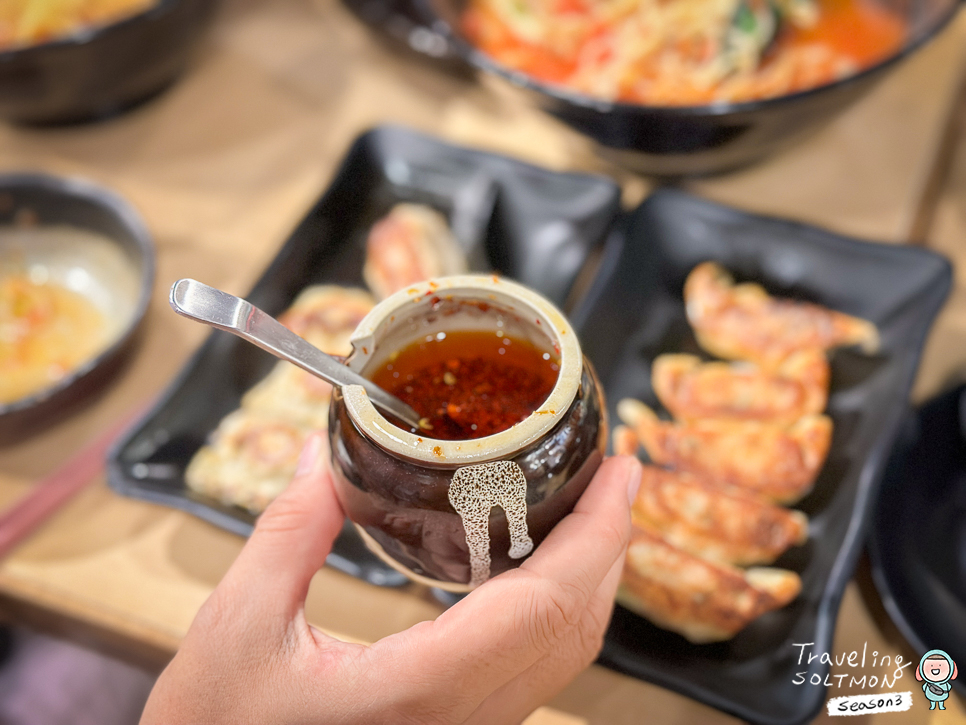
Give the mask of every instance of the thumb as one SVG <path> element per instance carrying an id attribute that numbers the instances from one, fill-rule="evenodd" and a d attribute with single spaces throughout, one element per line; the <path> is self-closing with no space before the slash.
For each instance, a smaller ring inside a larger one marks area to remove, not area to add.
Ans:
<path id="1" fill-rule="evenodd" d="M 309 437 L 302 452 L 294 478 L 288 488 L 272 502 L 258 520 L 254 532 L 225 577 L 223 585 L 243 590 L 248 603 L 264 612 L 290 616 L 303 606 L 312 577 L 322 567 L 336 537 L 341 531 L 344 515 L 335 495 L 327 462 L 328 446 L 324 432 L 316 432 Z"/>

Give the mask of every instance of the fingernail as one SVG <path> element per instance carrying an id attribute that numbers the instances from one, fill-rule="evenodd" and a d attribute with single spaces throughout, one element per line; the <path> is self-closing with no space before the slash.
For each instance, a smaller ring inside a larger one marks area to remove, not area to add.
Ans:
<path id="1" fill-rule="evenodd" d="M 306 442 L 299 459 L 295 475 L 300 476 L 306 475 L 310 473 L 315 469 L 322 447 L 322 439 L 321 435 L 317 433 L 313 433 Z"/>
<path id="2" fill-rule="evenodd" d="M 633 505 L 642 481 L 642 468 L 640 462 L 635 459 L 630 459 L 633 463 L 629 466 L 628 493 L 628 500 L 630 505 Z"/>

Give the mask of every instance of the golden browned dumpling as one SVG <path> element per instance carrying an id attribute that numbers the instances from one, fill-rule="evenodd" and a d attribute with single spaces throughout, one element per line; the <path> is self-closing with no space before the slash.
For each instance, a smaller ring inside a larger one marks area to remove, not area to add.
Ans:
<path id="1" fill-rule="evenodd" d="M 697 356 L 682 354 L 665 354 L 655 358 L 652 370 L 652 387 L 663 405 L 675 418 L 685 421 L 720 418 L 791 423 L 805 415 L 821 413 L 826 405 L 829 382 L 829 367 L 824 351 L 812 349 L 791 353 L 772 373 L 749 363 L 702 362 Z"/>
<path id="2" fill-rule="evenodd" d="M 692 474 L 645 465 L 640 488 L 632 508 L 632 514 L 635 524 L 676 547 L 703 559 L 724 564 L 745 565 L 770 563 L 791 546 L 803 543 L 808 536 L 808 519 L 803 513 L 786 509 L 766 502 L 757 496 L 740 489 L 720 485 Z"/>
<path id="3" fill-rule="evenodd" d="M 289 484 L 305 441 L 312 430 L 326 428 L 331 385 L 287 362 L 279 362 L 267 377 L 243 396 L 242 407 L 226 416 L 211 435 L 209 443 L 197 451 L 185 473 L 186 482 L 192 490 L 259 513 Z M 313 286 L 305 289 L 279 319 L 292 330 L 323 351 L 337 355 L 346 355 L 352 350 L 348 340 L 360 321 L 375 304 L 373 297 L 363 290 L 336 286 Z"/>
<path id="4" fill-rule="evenodd" d="M 618 425 L 614 427 L 612 434 L 612 442 L 613 450 L 615 455 L 626 455 L 635 456 L 639 443 L 636 435 L 632 429 L 624 425 Z"/>
<path id="5" fill-rule="evenodd" d="M 715 262 L 705 262 L 694 268 L 686 280 L 684 291 L 687 315 L 699 342 L 706 350 L 723 358 L 749 360 L 772 369 L 793 352 L 804 349 L 826 350 L 843 345 L 860 345 L 867 353 L 878 350 L 879 336 L 876 327 L 870 322 L 813 304 L 770 296 L 760 285 L 749 283 L 736 285 L 730 274 Z"/>
<path id="6" fill-rule="evenodd" d="M 397 204 L 388 214 L 374 225 L 369 233 L 363 274 L 367 284 L 378 298 L 382 299 L 401 289 L 433 277 L 465 273 L 467 269 L 466 259 L 450 230 L 446 220 L 440 213 L 427 206 L 415 204 Z"/>
<path id="7" fill-rule="evenodd" d="M 301 451 L 310 430 L 285 418 L 255 411 L 241 409 L 226 416 L 212 435 L 209 444 L 201 448 L 192 459 L 185 473 L 186 483 L 193 490 L 226 503 L 241 506 L 255 513 L 261 512 L 289 483 L 294 474 Z"/>
<path id="8" fill-rule="evenodd" d="M 360 322 L 375 304 L 375 300 L 364 290 L 331 285 L 310 286 L 301 292 L 290 308 L 279 317 L 280 322 L 318 348 L 332 355 L 348 355 L 351 350 L 350 337 Z"/>
<path id="9" fill-rule="evenodd" d="M 637 400 L 625 399 L 618 404 L 618 414 L 623 422 L 631 426 L 653 462 L 747 489 L 777 503 L 791 503 L 803 497 L 811 488 L 828 452 L 831 439 L 832 423 L 828 417 L 820 415 L 805 416 L 790 427 L 758 422 L 723 420 L 696 421 L 689 423 L 673 423 L 660 420 L 650 408 Z"/>
<path id="10" fill-rule="evenodd" d="M 278 363 L 268 376 L 242 397 L 242 408 L 277 416 L 312 429 L 322 429 L 327 427 L 329 403 L 332 387 L 329 383 L 285 361 Z"/>
<path id="11" fill-rule="evenodd" d="M 694 643 L 705 643 L 729 639 L 754 619 L 769 611 L 783 607 L 797 596 L 801 588 L 800 578 L 792 571 L 768 568 L 754 568 L 746 570 L 705 561 L 675 547 L 646 531 L 635 527 L 631 539 L 617 600 L 622 605 L 649 619 L 656 625 L 679 633 Z"/>

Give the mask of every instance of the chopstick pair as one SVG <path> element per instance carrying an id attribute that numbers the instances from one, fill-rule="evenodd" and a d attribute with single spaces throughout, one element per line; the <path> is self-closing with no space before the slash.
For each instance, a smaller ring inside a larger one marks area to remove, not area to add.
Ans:
<path id="1" fill-rule="evenodd" d="M 15 547 L 94 479 L 105 468 L 105 456 L 113 443 L 144 411 L 140 406 L 135 412 L 125 416 L 71 457 L 55 471 L 41 480 L 26 494 L 0 514 L 0 558 L 4 557 Z"/>

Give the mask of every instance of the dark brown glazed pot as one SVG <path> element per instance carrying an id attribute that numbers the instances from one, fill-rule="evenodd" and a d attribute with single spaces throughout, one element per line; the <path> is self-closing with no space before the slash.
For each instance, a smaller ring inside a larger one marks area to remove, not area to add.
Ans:
<path id="1" fill-rule="evenodd" d="M 438 441 L 394 425 L 374 408 L 360 386 L 350 386 L 334 391 L 329 428 L 336 492 L 344 509 L 374 553 L 415 580 L 452 591 L 467 591 L 487 578 L 514 567 L 572 510 L 603 458 L 607 433 L 606 413 L 601 389 L 591 365 L 584 359 L 570 324 L 552 304 L 523 286 L 491 276 L 449 277 L 417 285 L 383 301 L 358 325 L 347 365 L 364 375 L 380 367 L 389 356 L 421 336 L 456 330 L 502 329 L 560 357 L 560 370 L 555 386 L 540 409 L 507 430 L 484 438 L 462 441 Z M 496 503 L 501 491 L 510 496 L 506 509 Z"/>

